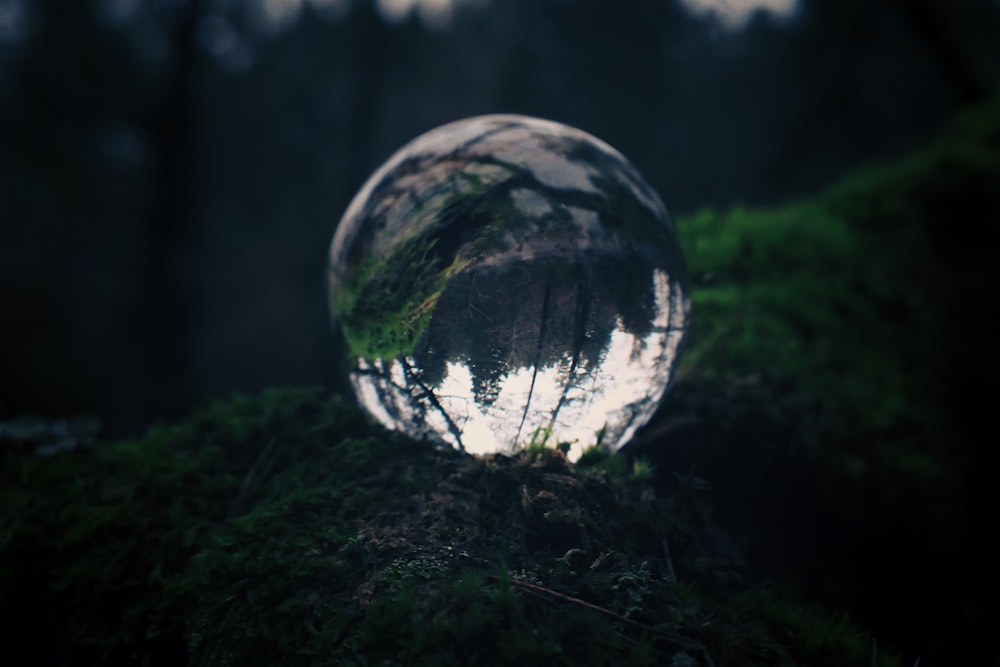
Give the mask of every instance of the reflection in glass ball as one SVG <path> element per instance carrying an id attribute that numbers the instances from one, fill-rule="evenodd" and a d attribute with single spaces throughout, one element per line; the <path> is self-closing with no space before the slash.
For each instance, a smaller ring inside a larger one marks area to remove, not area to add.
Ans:
<path id="1" fill-rule="evenodd" d="M 675 230 L 660 199 L 622 155 L 596 138 L 564 125 L 523 116 L 491 115 L 458 121 L 428 132 L 403 147 L 375 172 L 350 204 L 332 240 L 329 269 L 330 309 L 346 343 L 351 382 L 361 405 L 386 426 L 414 437 L 441 441 L 472 453 L 511 452 L 530 442 L 569 443 L 572 461 L 589 445 L 619 450 L 652 415 L 671 381 L 690 310 L 686 272 Z"/>

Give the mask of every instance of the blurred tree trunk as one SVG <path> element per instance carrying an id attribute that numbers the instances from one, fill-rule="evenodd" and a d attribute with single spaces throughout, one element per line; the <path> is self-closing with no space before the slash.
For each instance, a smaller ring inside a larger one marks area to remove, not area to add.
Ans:
<path id="1" fill-rule="evenodd" d="M 911 32 L 952 83 L 961 104 L 968 105 L 982 101 L 989 95 L 989 87 L 979 76 L 973 61 L 968 55 L 962 43 L 966 36 L 959 32 L 960 14 L 967 10 L 976 10 L 978 5 L 985 7 L 982 2 L 963 0 L 946 3 L 935 0 L 887 0 L 887 4 L 894 8 L 906 23 Z"/>
<path id="2" fill-rule="evenodd" d="M 199 220 L 197 189 L 198 142 L 196 136 L 195 89 L 198 55 L 194 32 L 201 13 L 202 0 L 192 0 L 166 9 L 172 14 L 163 19 L 169 26 L 172 64 L 164 100 L 150 128 L 158 148 L 157 183 L 148 228 L 143 292 L 147 301 L 140 305 L 142 340 L 146 348 L 145 403 L 139 411 L 165 417 L 174 416 L 184 409 L 183 394 L 190 393 L 193 320 L 198 297 L 195 274 L 198 268 L 192 248 Z"/>
<path id="3" fill-rule="evenodd" d="M 348 160 L 357 165 L 365 165 L 362 174 L 375 167 L 374 161 L 380 158 L 372 154 L 375 132 L 378 123 L 381 93 L 389 47 L 387 29 L 371 2 L 365 2 L 358 5 L 353 32 L 356 36 L 354 52 L 360 55 L 358 65 L 355 71 L 352 108 L 349 118 L 350 134 L 347 149 Z"/>

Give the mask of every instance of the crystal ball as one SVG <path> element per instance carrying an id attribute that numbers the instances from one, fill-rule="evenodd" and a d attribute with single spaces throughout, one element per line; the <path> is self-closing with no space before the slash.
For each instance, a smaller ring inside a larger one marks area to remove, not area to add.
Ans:
<path id="1" fill-rule="evenodd" d="M 510 453 L 527 446 L 568 444 L 571 461 L 592 445 L 618 451 L 654 413 L 673 377 L 690 312 L 688 278 L 675 227 L 658 195 L 618 151 L 587 133 L 559 123 L 516 115 L 489 115 L 456 121 L 425 133 L 401 148 L 376 170 L 353 199 L 335 231 L 328 258 L 329 308 L 342 337 L 350 382 L 361 406 L 385 426 L 418 439 L 435 440 L 474 454 Z"/>

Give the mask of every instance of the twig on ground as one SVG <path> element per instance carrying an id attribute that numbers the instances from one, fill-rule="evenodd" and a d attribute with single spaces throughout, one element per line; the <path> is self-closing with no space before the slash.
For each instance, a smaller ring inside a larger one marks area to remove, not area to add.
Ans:
<path id="1" fill-rule="evenodd" d="M 668 572 L 667 573 L 668 580 L 673 583 L 676 583 L 677 579 L 669 549 L 666 537 L 662 535 L 661 542 L 666 562 Z"/>
<path id="2" fill-rule="evenodd" d="M 699 651 L 703 654 L 709 667 L 714 667 L 714 664 L 703 645 L 680 635 L 644 624 L 605 608 L 575 597 L 562 593 L 546 587 L 511 577 L 509 581 L 511 585 L 539 598 L 550 602 L 556 600 L 587 608 L 606 615 L 660 637 L 674 644 L 683 648 Z M 498 577 L 490 576 L 491 581 L 499 581 Z"/>
<path id="3" fill-rule="evenodd" d="M 234 500 L 230 509 L 230 516 L 235 516 L 239 514 L 243 511 L 247 495 L 252 487 L 268 456 L 274 448 L 276 444 L 276 439 L 270 439 L 262 450 L 246 475 L 241 485 L 240 492 Z"/>

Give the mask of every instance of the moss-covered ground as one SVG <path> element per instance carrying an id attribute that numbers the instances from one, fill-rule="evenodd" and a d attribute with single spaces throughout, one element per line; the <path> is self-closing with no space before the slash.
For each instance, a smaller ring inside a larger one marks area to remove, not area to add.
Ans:
<path id="1" fill-rule="evenodd" d="M 735 565 L 712 552 L 689 497 L 698 487 L 693 479 L 669 499 L 653 494 L 648 465 L 593 451 L 574 467 L 558 450 L 535 446 L 517 457 L 476 458 L 395 437 L 371 427 L 352 407 L 317 390 L 288 389 L 217 405 L 178 425 L 155 429 L 141 441 L 82 448 L 49 459 L 8 452 L 4 463 L 2 603 L 11 650 L 24 648 L 37 664 L 588 664 L 862 664 L 871 650 L 867 639 L 837 616 L 789 607 L 767 592 L 749 589 Z"/>
<path id="2" fill-rule="evenodd" d="M 997 368 L 993 333 L 984 315 L 997 304 L 989 276 L 1000 207 L 1000 106 L 996 102 L 962 118 L 932 146 L 896 164 L 861 171 L 819 197 L 770 210 L 709 211 L 678 221 L 695 285 L 692 327 L 682 371 L 662 411 L 623 456 L 592 451 L 572 465 L 555 449 L 531 447 L 516 457 L 476 458 L 408 440 L 373 427 L 353 406 L 319 389 L 281 389 L 219 403 L 134 441 L 72 445 L 72 430 L 61 432 L 60 452 L 42 456 L 44 436 L 0 428 L 0 615 L 5 656 L 27 656 L 32 664 L 253 665 L 307 664 L 772 665 L 864 665 L 957 664 L 987 648 L 989 495 L 993 455 L 977 433 L 990 417 L 990 396 L 976 387 Z"/>

